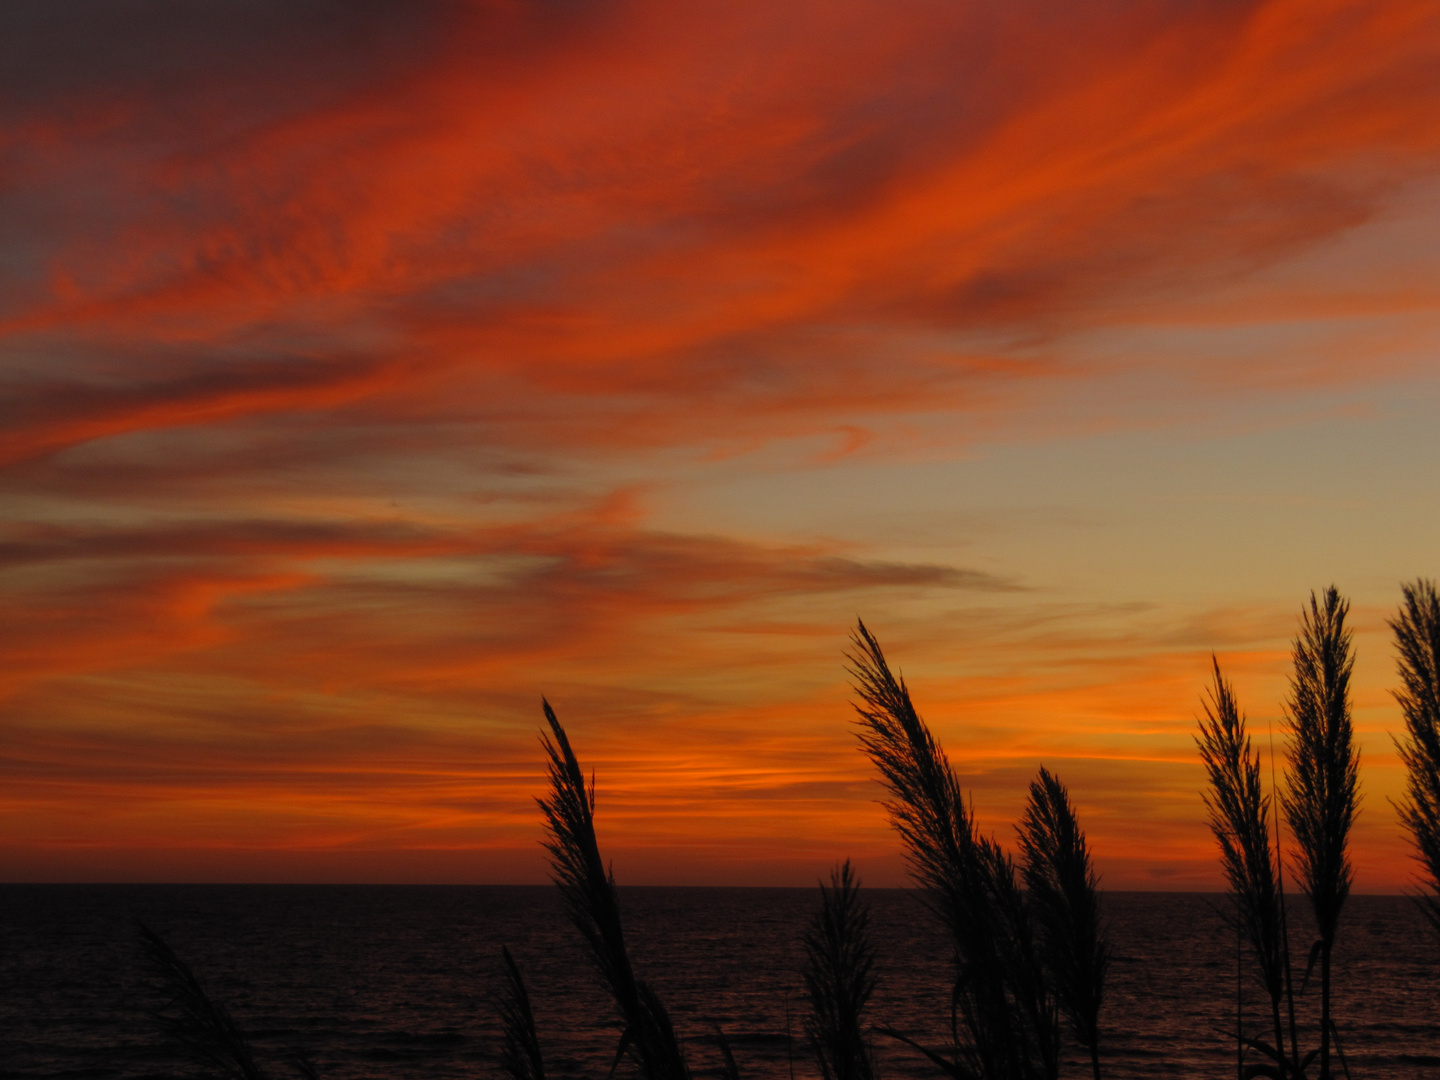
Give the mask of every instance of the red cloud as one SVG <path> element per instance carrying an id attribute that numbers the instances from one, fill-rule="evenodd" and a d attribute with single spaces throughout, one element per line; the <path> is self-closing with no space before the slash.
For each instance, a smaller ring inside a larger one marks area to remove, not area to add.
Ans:
<path id="1" fill-rule="evenodd" d="M 770 433 L 793 424 L 793 400 L 828 413 L 961 405 L 996 351 L 973 334 L 1055 333 L 1120 318 L 1136 295 L 1156 301 L 1262 264 L 1365 221 L 1393 187 L 1433 173 L 1437 153 L 1435 15 L 1428 5 L 1271 2 L 1136 12 L 1132 7 L 936 5 L 899 18 L 870 4 L 694 9 L 632 4 L 602 16 L 545 14 L 529 7 L 423 8 L 363 66 L 342 46 L 279 49 L 258 86 L 248 68 L 263 33 L 192 21 L 176 31 L 201 58 L 159 79 L 124 58 L 159 29 L 135 28 L 105 50 L 119 78 L 89 81 L 77 70 L 52 99 L 23 96 L 9 152 L 25 162 L 7 197 L 43 209 L 19 260 L 31 273 L 0 326 L 27 349 L 83 351 L 74 377 L 41 382 L 6 450 L 11 458 L 137 429 L 368 403 L 375 412 L 550 412 L 548 438 L 595 438 L 596 429 L 571 423 L 580 392 L 637 421 L 631 400 L 685 419 L 657 434 L 681 441 L 778 408 Z M 147 378 L 153 348 L 193 355 L 162 381 Z M 246 355 L 274 357 L 275 375 L 255 376 Z M 106 410 L 84 405 L 96 386 L 116 391 Z M 78 398 L 72 411 L 51 407 L 57 392 Z"/>

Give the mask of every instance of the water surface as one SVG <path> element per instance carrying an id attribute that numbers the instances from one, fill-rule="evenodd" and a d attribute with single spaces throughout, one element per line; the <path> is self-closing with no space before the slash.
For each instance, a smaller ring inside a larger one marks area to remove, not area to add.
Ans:
<path id="1" fill-rule="evenodd" d="M 288 1060 L 303 1053 L 331 1080 L 423 1079 L 494 1076 L 501 944 L 509 945 L 530 985 L 550 1071 L 556 1079 L 606 1076 L 618 1037 L 609 1003 L 551 887 L 213 886 L 0 886 L 0 1077 L 129 1080 L 177 1074 L 146 1012 L 157 1005 L 137 946 L 136 919 L 160 932 L 251 1034 L 258 1052 L 288 1076 Z M 804 1013 L 801 934 L 818 900 L 814 889 L 621 888 L 621 899 L 636 966 L 668 1004 L 698 1075 L 718 1074 L 715 1026 L 726 1031 L 746 1080 L 785 1080 L 816 1075 L 801 1038 Z M 1154 1076 L 1235 1076 L 1236 941 L 1215 910 L 1224 898 L 1187 894 L 1108 893 L 1105 904 L 1115 958 L 1105 1019 L 1105 1075 L 1121 1080 Z M 1351 1075 L 1376 1080 L 1440 1077 L 1440 952 L 1422 918 L 1406 898 L 1355 896 L 1347 908 L 1337 958 L 1336 1009 Z M 948 1028 L 949 950 L 913 892 L 866 890 L 880 964 L 873 1018 L 939 1046 Z M 937 1075 L 921 1058 L 881 1040 L 881 1075 L 904 1080 Z M 1259 1029 L 1259 987 L 1250 981 L 1242 989 Z M 1065 1076 L 1089 1076 L 1074 1049 Z M 1302 1002 L 1302 1016 L 1315 1004 L 1313 987 Z"/>

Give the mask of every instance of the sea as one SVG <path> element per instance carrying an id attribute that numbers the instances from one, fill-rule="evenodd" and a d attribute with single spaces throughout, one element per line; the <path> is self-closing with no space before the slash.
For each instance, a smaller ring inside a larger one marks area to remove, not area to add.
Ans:
<path id="1" fill-rule="evenodd" d="M 188 1075 L 160 1034 L 154 1014 L 161 1004 L 139 945 L 141 922 L 163 936 L 243 1029 L 272 1078 L 296 1076 L 294 1061 L 307 1058 L 326 1080 L 446 1080 L 498 1076 L 499 1025 L 495 1004 L 502 981 L 501 946 L 509 946 L 529 987 L 551 1080 L 609 1076 L 619 1037 L 612 1007 L 553 887 L 391 886 L 0 885 L 0 1077 L 126 1080 Z M 745 1080 L 811 1080 L 819 1074 L 804 1040 L 803 933 L 819 902 L 817 889 L 621 887 L 620 900 L 634 964 L 669 1008 L 696 1077 L 722 1074 L 716 1031 L 724 1031 Z M 1105 1077 L 1235 1077 L 1237 1000 L 1248 1032 L 1264 1034 L 1263 991 L 1248 973 L 1219 895 L 1108 892 L 1103 905 L 1113 959 L 1102 1022 Z M 1336 951 L 1334 1005 L 1343 1057 L 1335 1074 L 1367 1079 L 1440 1077 L 1440 944 L 1412 901 L 1404 896 L 1351 896 Z M 938 1048 L 947 1041 L 952 971 L 948 946 L 916 892 L 866 889 L 879 977 L 870 1018 Z M 901 1080 L 942 1075 L 925 1058 L 899 1043 L 876 1036 L 879 1076 Z M 1312 1044 L 1318 977 L 1303 989 L 1299 1015 Z M 1072 1045 L 1062 1075 L 1088 1078 L 1090 1065 Z M 1296 926 L 1297 980 L 1302 978 L 1309 937 Z"/>

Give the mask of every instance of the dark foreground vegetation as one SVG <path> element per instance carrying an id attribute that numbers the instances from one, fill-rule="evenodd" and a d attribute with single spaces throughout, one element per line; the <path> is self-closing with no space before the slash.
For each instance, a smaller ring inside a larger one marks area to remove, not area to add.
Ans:
<path id="1" fill-rule="evenodd" d="M 877 964 L 858 880 L 847 861 L 832 872 L 804 938 L 808 1015 L 801 1021 L 813 1068 L 826 1080 L 877 1080 L 876 1040 L 885 1040 L 955 1080 L 1056 1080 L 1065 1058 L 1086 1060 L 1095 1080 L 1104 1075 L 1104 989 L 1110 957 L 1091 857 L 1067 789 L 1048 769 L 1039 768 L 1016 832 L 1016 855 L 979 830 L 944 750 L 916 711 L 903 678 L 891 671 L 877 639 L 860 623 L 847 658 L 856 696 L 856 734 L 888 793 L 885 808 L 906 849 L 913 878 L 949 944 L 953 965 L 948 1043 L 931 1046 L 869 1014 Z M 1236 1077 L 1323 1080 L 1350 1073 L 1343 1052 L 1343 1021 L 1331 1011 L 1333 951 L 1353 876 L 1347 845 L 1360 801 L 1349 692 L 1353 650 L 1345 600 L 1333 589 L 1309 599 L 1295 641 L 1286 719 L 1286 768 L 1268 787 L 1232 687 L 1215 661 L 1196 740 L 1209 782 L 1204 797 L 1231 892 L 1227 917 L 1246 968 L 1237 969 L 1235 1014 L 1215 1021 L 1234 1043 Z M 650 1080 L 690 1080 L 686 1051 L 662 999 L 632 966 L 615 885 L 594 833 L 596 797 L 555 711 L 544 703 L 549 787 L 540 804 L 555 883 L 615 1008 L 618 1033 L 610 1070 Z M 1399 815 L 1415 846 L 1427 888 L 1416 900 L 1440 931 L 1440 599 L 1432 582 L 1404 586 L 1404 601 L 1392 625 L 1397 643 L 1406 736 L 1397 745 L 1410 777 Z M 262 1080 L 274 1074 L 257 1061 L 243 1030 L 161 938 L 142 927 L 142 942 L 162 1005 L 153 1013 L 170 1043 L 203 1072 L 236 1080 Z M 523 973 L 507 949 L 502 952 L 503 990 L 495 1005 L 504 1030 L 497 1065 L 512 1080 L 547 1080 L 544 1041 Z M 1307 941 L 1292 941 L 1286 869 L 1309 910 Z M 727 1080 L 744 1074 L 722 1029 L 712 1031 Z M 1298 1021 L 1297 998 L 1319 996 L 1318 1023 Z M 1246 1001 L 1247 984 L 1263 990 L 1261 1016 Z M 312 1064 L 296 1057 L 286 1071 L 315 1078 Z"/>

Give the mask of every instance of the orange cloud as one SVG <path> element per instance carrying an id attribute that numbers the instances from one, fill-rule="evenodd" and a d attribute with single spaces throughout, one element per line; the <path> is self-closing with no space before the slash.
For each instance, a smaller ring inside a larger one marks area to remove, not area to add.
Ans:
<path id="1" fill-rule="evenodd" d="M 1274 699 L 1291 624 L 1265 599 L 1188 614 L 1117 610 L 1047 593 L 1009 571 L 841 540 L 660 529 L 627 489 L 687 481 L 695 464 L 792 443 L 806 466 L 1026 433 L 1150 424 L 1246 388 L 1384 381 L 1426 362 L 1436 270 L 1422 243 L 1383 245 L 1395 286 L 1373 290 L 1313 253 L 1373 228 L 1405 198 L 1434 185 L 1440 160 L 1440 14 L 1417 0 L 1171 4 L 945 3 L 896 11 L 872 3 L 555 5 L 493 2 L 356 6 L 343 27 L 288 3 L 118 8 L 84 28 L 55 5 L 19 5 L 5 15 L 32 45 L 10 56 L 0 107 L 0 473 L 14 502 L 0 536 L 0 691 L 4 696 L 7 864 L 59 875 L 192 865 L 259 876 L 300 872 L 297 852 L 319 853 L 334 874 L 445 876 L 451 852 L 489 853 L 459 874 L 534 878 L 535 699 L 551 692 L 602 778 L 616 846 L 640 877 L 730 875 L 808 882 L 846 840 L 893 881 L 901 873 L 871 779 L 849 743 L 839 653 L 855 614 L 879 608 L 992 827 L 1003 833 L 1037 759 L 1063 766 L 1116 883 L 1215 884 L 1188 738 L 1208 650 L 1219 647 Z M 1356 322 L 1315 345 L 1277 347 L 1272 330 L 1343 314 Z M 1393 885 L 1403 857 L 1384 839 L 1364 872 Z M 1377 764 L 1376 832 L 1394 768 Z"/>
<path id="2" fill-rule="evenodd" d="M 539 876 L 533 797 L 542 779 L 535 737 L 538 693 L 551 695 L 600 780 L 607 845 L 632 880 L 722 880 L 808 881 L 843 848 L 883 882 L 903 879 L 874 779 L 854 746 L 839 657 L 844 611 L 899 590 L 949 591 L 971 610 L 959 628 L 922 615 L 890 644 L 928 718 L 949 747 L 984 825 L 1006 841 L 1030 775 L 1043 761 L 1070 783 L 1112 887 L 1213 887 L 1217 881 L 1204 825 L 1190 732 L 1209 657 L 1200 641 L 1231 641 L 1223 661 L 1266 716 L 1287 652 L 1244 647 L 1288 632 L 1290 618 L 1228 611 L 1167 630 L 1150 616 L 1121 613 L 1120 633 L 1100 633 L 1095 610 L 1053 609 L 1006 581 L 951 567 L 866 562 L 839 553 L 649 533 L 624 497 L 536 522 L 470 532 L 400 523 L 260 521 L 109 530 L 33 530 L 0 550 L 0 566 L 37 601 L 7 611 L 7 796 L 0 813 L 27 843 L 15 866 L 113 866 L 122 851 L 134 866 L 222 866 L 249 878 L 290 874 L 294 852 L 315 852 L 337 877 L 367 858 L 375 874 L 475 880 Z M 1366 884 L 1403 881 L 1404 855 L 1391 827 L 1367 819 Z M 1383 758 L 1366 772 L 1372 802 L 1399 789 Z M 61 570 L 69 593 L 44 583 Z"/>

